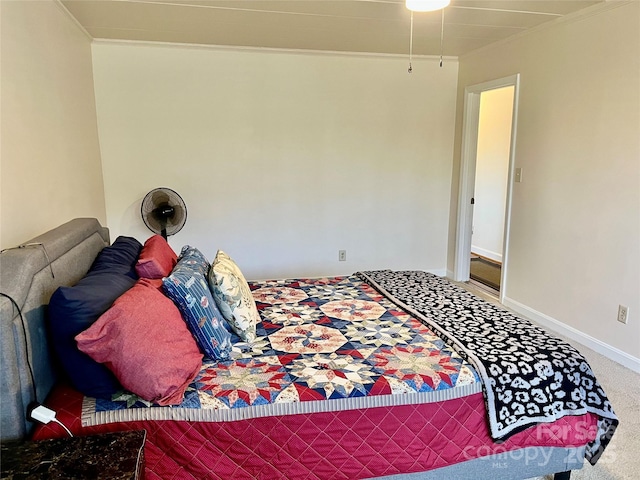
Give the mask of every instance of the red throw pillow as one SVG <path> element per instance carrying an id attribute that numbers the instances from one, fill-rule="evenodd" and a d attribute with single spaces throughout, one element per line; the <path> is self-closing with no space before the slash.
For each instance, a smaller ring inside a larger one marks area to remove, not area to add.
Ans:
<path id="1" fill-rule="evenodd" d="M 113 305 L 89 328 L 75 337 L 79 349 L 98 362 L 104 363 L 115 375 L 123 387 L 148 401 L 163 405 L 175 405 L 182 402 L 185 390 L 201 369 L 202 356 L 178 309 L 171 300 L 158 290 L 153 281 L 141 279 L 129 290 L 117 299 Z"/>
<path id="2" fill-rule="evenodd" d="M 146 278 L 157 279 L 165 277 L 169 275 L 177 263 L 177 255 L 163 237 L 159 235 L 154 235 L 146 240 L 136 264 L 135 268 L 137 273 L 140 278 Z"/>

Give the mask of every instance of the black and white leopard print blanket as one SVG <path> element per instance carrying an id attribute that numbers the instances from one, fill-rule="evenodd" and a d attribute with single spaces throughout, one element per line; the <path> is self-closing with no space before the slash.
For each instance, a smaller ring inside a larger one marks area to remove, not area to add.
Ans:
<path id="1" fill-rule="evenodd" d="M 478 297 L 440 277 L 422 271 L 380 271 L 357 272 L 358 276 L 412 314 L 419 318 L 446 338 L 466 360 L 473 364 L 482 378 L 491 434 L 495 441 L 502 440 L 530 426 L 550 422 L 567 415 L 580 415 L 590 412 L 598 416 L 598 433 L 596 439 L 587 446 L 585 457 L 591 464 L 595 464 L 609 442 L 618 424 L 618 420 L 606 395 L 583 356 L 567 342 L 552 336 L 530 322 Z"/>

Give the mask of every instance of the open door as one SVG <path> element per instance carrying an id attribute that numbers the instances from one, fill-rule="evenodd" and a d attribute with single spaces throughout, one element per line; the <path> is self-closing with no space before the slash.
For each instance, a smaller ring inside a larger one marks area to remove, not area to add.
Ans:
<path id="1" fill-rule="evenodd" d="M 507 171 L 506 193 L 504 204 L 504 227 L 502 233 L 502 267 L 500 277 L 500 301 L 502 302 L 506 289 L 508 266 L 508 245 L 510 221 L 512 186 L 514 175 L 514 165 L 519 75 L 508 77 L 465 88 L 465 99 L 463 123 L 463 136 L 459 194 L 457 231 L 454 273 L 454 280 L 465 282 L 470 280 L 470 264 L 474 213 L 476 170 L 478 155 L 481 97 L 482 93 L 506 87 L 513 87 L 513 102 Z"/>

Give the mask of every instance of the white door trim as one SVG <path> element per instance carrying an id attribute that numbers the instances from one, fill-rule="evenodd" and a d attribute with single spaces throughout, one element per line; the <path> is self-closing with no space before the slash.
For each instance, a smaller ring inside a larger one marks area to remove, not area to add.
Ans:
<path id="1" fill-rule="evenodd" d="M 473 207 L 471 200 L 474 194 L 480 102 L 481 92 L 514 85 L 514 98 L 508 172 L 507 193 L 505 209 L 505 222 L 501 278 L 500 301 L 502 302 L 505 296 L 507 281 L 510 221 L 516 140 L 519 93 L 519 74 L 510 76 L 479 84 L 466 87 L 464 95 L 463 124 L 458 206 L 457 227 L 454 268 L 454 281 L 467 282 L 470 277 L 470 260 Z"/>

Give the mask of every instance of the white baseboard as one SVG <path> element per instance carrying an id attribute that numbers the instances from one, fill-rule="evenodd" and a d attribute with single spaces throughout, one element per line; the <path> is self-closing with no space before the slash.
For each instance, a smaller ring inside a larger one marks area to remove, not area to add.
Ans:
<path id="1" fill-rule="evenodd" d="M 512 299 L 505 297 L 503 300 L 503 305 L 509 308 L 529 319 L 547 328 L 578 342 L 602 355 L 640 374 L 640 359 L 626 353 L 595 338 L 542 313 L 535 310 Z"/>
<path id="2" fill-rule="evenodd" d="M 501 263 L 502 261 L 502 254 L 488 250 L 472 245 L 471 247 L 471 251 L 476 254 L 481 256 Z"/>

